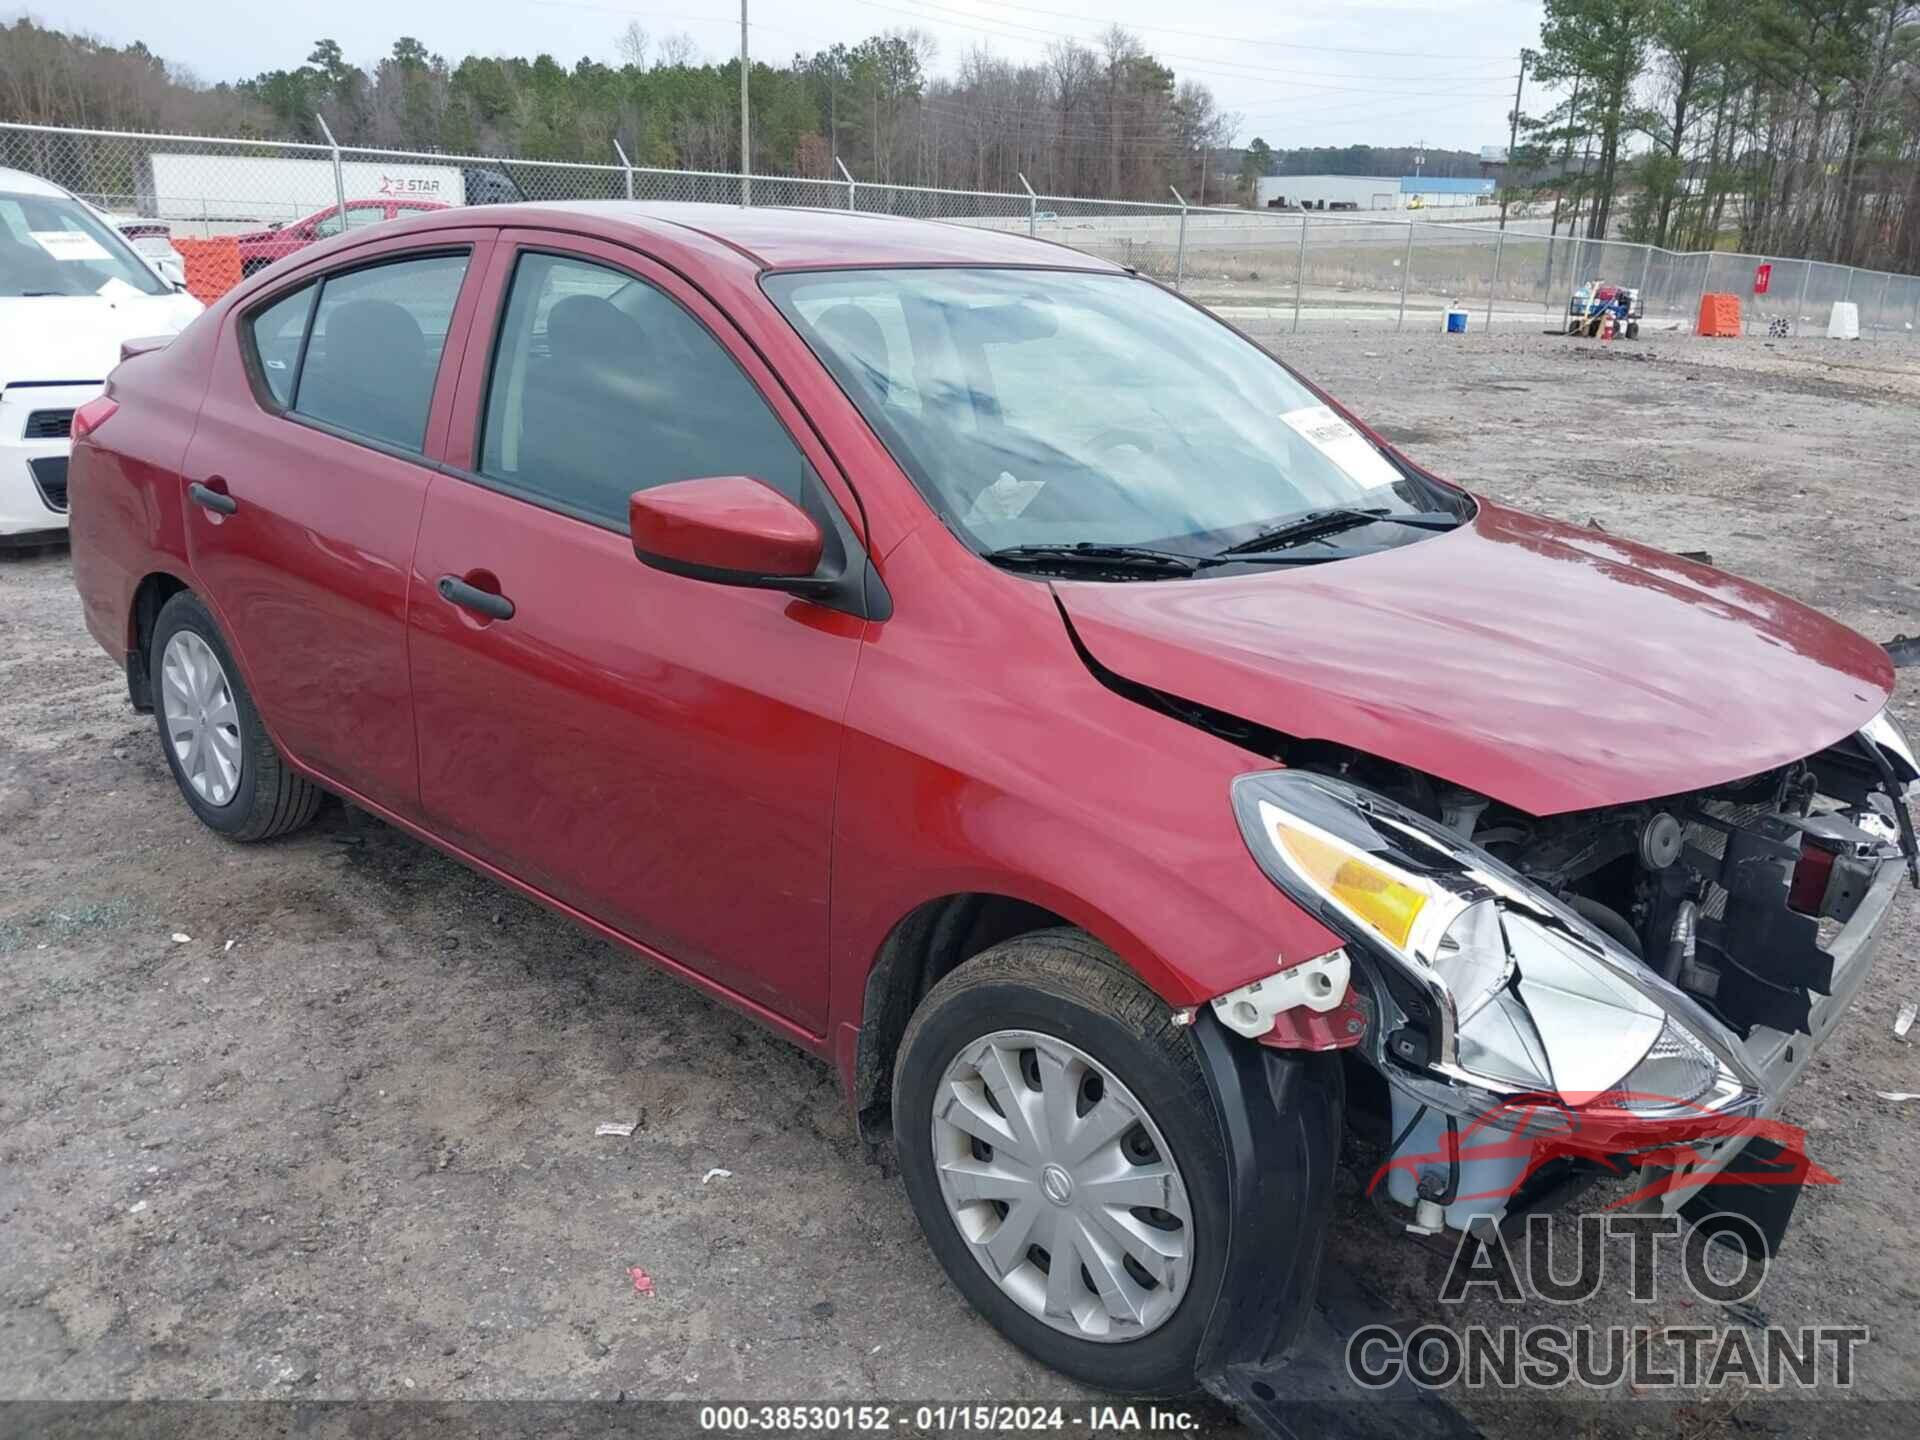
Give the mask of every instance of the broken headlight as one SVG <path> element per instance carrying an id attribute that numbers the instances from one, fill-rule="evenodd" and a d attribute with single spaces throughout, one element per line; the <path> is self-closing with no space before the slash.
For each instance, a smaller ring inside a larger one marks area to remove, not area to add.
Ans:
<path id="1" fill-rule="evenodd" d="M 1243 775 L 1233 784 L 1232 801 L 1245 839 L 1262 869 L 1286 892 L 1376 963 L 1382 982 L 1425 1046 L 1394 1046 L 1393 1053 L 1446 1076 L 1500 1093 L 1555 1093 L 1572 1106 L 1598 1102 L 1643 1115 L 1675 1110 L 1723 1109 L 1759 1092 L 1731 1037 L 1710 1015 L 1567 906 L 1483 851 L 1407 808 L 1341 780 L 1298 770 Z"/>

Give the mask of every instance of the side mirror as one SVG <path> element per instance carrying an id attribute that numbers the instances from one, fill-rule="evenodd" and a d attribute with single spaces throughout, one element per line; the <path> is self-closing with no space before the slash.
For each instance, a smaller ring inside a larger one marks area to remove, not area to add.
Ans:
<path id="1" fill-rule="evenodd" d="M 629 501 L 630 530 L 636 556 L 648 566 L 675 574 L 722 584 L 774 588 L 813 577 L 823 557 L 824 537 L 817 523 L 796 504 L 759 479 L 737 475 L 689 479 L 634 492 Z"/>

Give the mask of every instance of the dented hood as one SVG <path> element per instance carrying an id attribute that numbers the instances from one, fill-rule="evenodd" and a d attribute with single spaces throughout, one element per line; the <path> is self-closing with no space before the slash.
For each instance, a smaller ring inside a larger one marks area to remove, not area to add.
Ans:
<path id="1" fill-rule="evenodd" d="M 1055 592 L 1089 654 L 1117 675 L 1299 737 L 1332 741 L 1404 764 L 1539 816 L 1641 800 L 1733 781 L 1816 752 L 1871 721 L 1891 693 L 1894 672 L 1882 648 L 1807 607 L 1770 590 L 1595 530 L 1577 528 L 1482 502 L 1473 522 L 1421 541 L 1340 562 L 1217 578 L 1136 583 L 1057 582 Z"/>

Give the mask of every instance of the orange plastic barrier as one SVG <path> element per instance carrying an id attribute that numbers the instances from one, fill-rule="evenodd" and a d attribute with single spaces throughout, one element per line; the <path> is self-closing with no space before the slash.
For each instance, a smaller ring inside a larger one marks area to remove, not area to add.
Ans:
<path id="1" fill-rule="evenodd" d="M 204 303 L 211 303 L 242 280 L 242 267 L 236 239 L 230 236 L 201 240 L 175 238 L 170 242 L 183 259 L 188 291 Z"/>
<path id="2" fill-rule="evenodd" d="M 1739 296 L 1729 293 L 1707 293 L 1702 297 L 1696 334 L 1703 336 L 1740 337 L 1743 333 Z"/>

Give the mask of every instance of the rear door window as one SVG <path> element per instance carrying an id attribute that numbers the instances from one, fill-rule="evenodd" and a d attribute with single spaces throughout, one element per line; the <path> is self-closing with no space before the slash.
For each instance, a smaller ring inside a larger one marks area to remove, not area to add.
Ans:
<path id="1" fill-rule="evenodd" d="M 396 261 L 325 277 L 316 305 L 310 305 L 310 285 L 255 313 L 249 330 L 260 370 L 274 399 L 293 412 L 359 436 L 416 453 L 423 449 L 426 424 L 446 336 L 468 262 L 466 254 L 443 254 Z"/>

